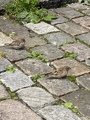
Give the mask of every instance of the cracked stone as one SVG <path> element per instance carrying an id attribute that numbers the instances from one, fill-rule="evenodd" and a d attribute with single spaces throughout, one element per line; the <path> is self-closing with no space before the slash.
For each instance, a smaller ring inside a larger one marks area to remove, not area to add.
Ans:
<path id="1" fill-rule="evenodd" d="M 38 82 L 43 86 L 51 93 L 57 96 L 60 96 L 68 93 L 79 89 L 77 85 L 76 85 L 72 82 L 70 82 L 70 81 L 66 79 L 61 79 L 63 78 L 59 79 L 50 79 L 40 78 L 42 79 L 38 79 Z"/>
<path id="2" fill-rule="evenodd" d="M 41 22 L 36 24 L 32 23 L 29 23 L 25 25 L 28 29 L 30 29 L 36 33 L 39 34 L 44 34 L 52 32 L 56 32 L 59 31 L 56 27 L 52 26 L 51 25 L 44 22 Z"/>
<path id="3" fill-rule="evenodd" d="M 44 38 L 48 40 L 48 41 L 54 45 L 60 46 L 61 45 L 68 43 L 74 42 L 76 40 L 69 35 L 63 32 L 57 32 L 59 33 L 55 33 L 44 35 Z"/>
<path id="4" fill-rule="evenodd" d="M 0 74 L 0 77 L 3 84 L 5 84 L 6 87 L 9 87 L 11 91 L 15 91 L 22 88 L 30 86 L 34 84 L 30 78 L 25 75 L 25 74 L 18 70 L 17 70 L 13 73 L 12 73 L 8 71 Z"/>
<path id="5" fill-rule="evenodd" d="M 58 24 L 56 25 L 58 28 L 66 32 L 67 33 L 71 34 L 73 36 L 84 33 L 88 32 L 88 30 L 77 24 L 73 22 L 66 22 L 68 23 Z M 81 21 L 80 20 L 80 22 L 81 22 Z M 73 26 L 73 27 L 72 28 L 72 26 Z"/>
<path id="6" fill-rule="evenodd" d="M 90 71 L 90 69 L 81 63 L 80 63 L 77 61 L 73 59 L 67 58 L 63 58 L 65 59 L 57 60 L 51 63 L 51 64 L 55 66 L 53 67 L 59 68 L 65 66 L 69 66 L 71 68 L 68 72 L 68 76 L 77 76 L 82 75 L 86 73 L 89 73 Z"/>
<path id="7" fill-rule="evenodd" d="M 46 59 L 47 60 L 49 61 L 54 60 L 60 58 L 62 58 L 64 54 L 63 51 L 62 51 L 50 44 L 45 44 L 47 45 L 35 47 L 32 49 L 30 50 L 32 51 L 36 51 L 42 54 Z M 55 52 L 55 56 L 54 54 Z"/>
<path id="8" fill-rule="evenodd" d="M 55 101 L 51 94 L 50 94 L 43 89 L 38 87 L 30 87 L 17 91 L 19 98 L 23 100 L 24 102 L 30 106 L 30 108 L 34 110 L 35 111 L 37 111 L 42 108 L 49 104 L 56 102 Z"/>

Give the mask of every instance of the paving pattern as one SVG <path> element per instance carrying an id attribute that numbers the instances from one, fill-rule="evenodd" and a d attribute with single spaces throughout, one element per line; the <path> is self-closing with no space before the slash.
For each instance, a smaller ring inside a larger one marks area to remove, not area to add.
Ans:
<path id="1" fill-rule="evenodd" d="M 58 18 L 51 21 L 51 23 L 42 22 L 37 24 L 27 23 L 23 26 L 20 25 L 10 20 L 6 19 L 2 16 L 0 16 L 0 56 L 4 56 L 0 58 L 0 120 L 90 120 L 90 6 L 83 5 L 78 3 L 68 4 L 66 7 L 54 9 L 50 9 L 48 13 L 58 14 Z M 68 66 L 71 68 L 68 72 L 68 77 L 57 79 L 53 78 L 51 79 L 46 76 L 52 72 L 56 69 L 63 67 L 64 66 Z M 17 50 L 11 49 L 3 45 L 6 43 L 10 43 L 19 38 L 25 38 L 26 42 L 25 44 L 25 48 L 21 50 Z M 70 109 L 64 106 L 64 104 L 70 102 L 72 103 L 75 108 L 76 105 L 78 112 L 75 113 L 72 109 Z M 0 5 L 3 8 L 2 4 L 9 1 L 10 0 L 5 0 L 5 2 L 1 0 Z M 36 82 L 36 77 L 41 76 L 42 74 L 44 78 L 39 78 Z M 78 55 L 74 58 L 70 58 L 76 54 Z M 65 56 L 67 52 L 70 55 Z M 44 63 L 42 59 L 46 60 Z M 33 51 L 35 53 L 32 55 Z"/>

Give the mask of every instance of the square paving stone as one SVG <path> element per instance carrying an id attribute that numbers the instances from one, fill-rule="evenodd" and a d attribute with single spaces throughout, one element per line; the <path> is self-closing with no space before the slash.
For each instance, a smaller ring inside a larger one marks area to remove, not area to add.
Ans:
<path id="1" fill-rule="evenodd" d="M 25 50 L 19 50 L 11 49 L 7 47 L 0 47 L 0 52 L 4 53 L 6 57 L 7 58 L 11 61 L 15 61 L 27 58 L 27 57 L 29 54 L 30 53 Z"/>
<path id="2" fill-rule="evenodd" d="M 71 68 L 68 72 L 68 76 L 78 76 L 83 74 L 88 73 L 90 72 L 90 69 L 81 63 L 80 63 L 77 61 L 73 59 L 67 58 L 63 58 L 65 59 L 57 60 L 51 63 L 51 64 L 55 66 L 53 67 L 59 68 L 65 66 L 69 66 Z"/>
<path id="3" fill-rule="evenodd" d="M 89 45 L 90 45 L 90 33 L 84 33 L 86 34 L 82 34 L 75 37 L 82 41 Z"/>
<path id="4" fill-rule="evenodd" d="M 29 23 L 25 25 L 28 29 L 30 29 L 38 34 L 46 34 L 47 33 L 59 31 L 56 27 L 52 26 L 51 25 L 44 22 L 42 22 L 35 24 L 33 23 Z"/>
<path id="5" fill-rule="evenodd" d="M 51 93 L 57 96 L 60 96 L 68 93 L 79 89 L 77 85 L 76 85 L 72 82 L 68 81 L 70 80 L 64 79 L 49 79 L 41 78 L 43 79 L 39 79 L 38 82 L 43 86 Z"/>
<path id="6" fill-rule="evenodd" d="M 4 46 L 5 43 L 11 43 L 13 40 L 9 37 L 1 32 L 0 33 L 0 46 Z"/>
<path id="7" fill-rule="evenodd" d="M 64 44 L 65 43 L 69 43 L 70 41 L 70 43 L 75 41 L 76 40 L 69 35 L 63 32 L 56 32 L 58 33 L 53 33 L 45 35 L 44 34 L 44 38 L 48 40 L 48 41 L 54 45 L 55 45 L 59 46 Z"/>
<path id="8" fill-rule="evenodd" d="M 18 91 L 17 91 L 19 98 L 23 100 L 27 105 L 28 103 L 28 106 L 31 106 L 29 107 L 35 111 L 37 111 L 42 108 L 49 104 L 56 102 L 55 101 L 51 94 L 50 94 L 43 89 L 38 87 L 27 87 L 29 88 L 22 89 Z"/>
<path id="9" fill-rule="evenodd" d="M 3 99 L 11 97 L 9 95 L 5 89 L 6 88 L 2 85 L 0 85 L 0 99 Z"/>
<path id="10" fill-rule="evenodd" d="M 47 44 L 47 45 L 35 47 L 32 49 L 30 50 L 32 51 L 36 51 L 42 54 L 46 59 L 47 60 L 49 61 L 54 60 L 60 58 L 62 58 L 64 54 L 64 52 L 62 51 L 50 44 Z"/>
<path id="11" fill-rule="evenodd" d="M 90 74 L 85 74 L 76 78 L 77 83 L 82 86 L 89 90 L 90 90 Z"/>
<path id="12" fill-rule="evenodd" d="M 86 17 L 81 17 L 73 19 L 73 21 L 77 23 L 90 30 L 90 17 L 88 16 L 84 16 Z"/>
<path id="13" fill-rule="evenodd" d="M 74 36 L 80 34 L 88 32 L 88 30 L 77 24 L 73 22 L 66 22 L 68 23 L 58 24 L 56 25 L 58 28 Z"/>
<path id="14" fill-rule="evenodd" d="M 75 58 L 78 59 L 76 60 L 83 61 L 89 58 L 90 58 L 90 48 L 83 44 L 79 43 L 76 43 L 72 44 L 68 44 L 65 46 L 60 47 L 64 50 L 66 51 L 64 52 L 73 52 L 78 54 L 79 55 Z"/>
<path id="15" fill-rule="evenodd" d="M 47 65 L 47 64 L 40 61 L 41 60 L 31 59 L 28 59 L 21 61 L 14 63 L 21 68 L 24 72 L 30 76 L 35 76 L 37 74 L 45 74 L 49 73 L 53 71 L 53 69 Z"/>
<path id="16" fill-rule="evenodd" d="M 0 120 L 42 120 L 41 117 L 40 117 L 30 109 L 24 105 L 20 102 L 15 100 L 3 100 L 5 101 L 1 101 L 0 104 Z"/>
<path id="17" fill-rule="evenodd" d="M 0 58 L 0 72 L 1 72 L 5 71 L 7 66 L 12 66 L 12 65 L 8 60 L 4 58 Z"/>
<path id="18" fill-rule="evenodd" d="M 69 7 L 61 7 L 63 8 L 59 8 L 55 9 L 56 13 L 61 14 L 70 19 L 82 16 L 84 15 L 79 12 Z"/>
<path id="19" fill-rule="evenodd" d="M 34 84 L 30 78 L 25 75 L 25 74 L 18 70 L 17 70 L 13 73 L 12 73 L 8 71 L 0 74 L 0 77 L 3 84 L 5 84 L 5 86 L 10 88 L 11 91 L 15 91 L 24 87 L 30 86 Z"/>
<path id="20" fill-rule="evenodd" d="M 65 107 L 61 105 L 62 106 L 56 105 L 52 106 L 48 106 L 40 110 L 39 111 L 38 113 L 46 120 L 81 120 L 77 115 Z"/>
<path id="21" fill-rule="evenodd" d="M 75 91 L 66 95 L 60 98 L 63 100 L 67 102 L 71 102 L 75 105 L 73 106 L 77 106 L 80 113 L 84 116 L 88 118 L 90 118 L 90 92 L 86 90 L 77 90 L 79 91 Z"/>

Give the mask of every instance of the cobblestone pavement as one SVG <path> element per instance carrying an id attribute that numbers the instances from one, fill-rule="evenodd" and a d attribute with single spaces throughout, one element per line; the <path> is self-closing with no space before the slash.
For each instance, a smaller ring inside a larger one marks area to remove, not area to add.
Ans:
<path id="1" fill-rule="evenodd" d="M 90 6 L 82 5 L 78 3 L 74 3 L 69 5 L 66 7 L 54 9 L 50 9 L 49 12 L 53 14 L 58 14 L 58 19 L 51 21 L 50 24 L 43 22 L 37 24 L 29 23 L 22 26 L 10 20 L 4 18 L 4 16 L 0 16 L 0 56 L 5 55 L 4 57 L 0 57 L 0 120 L 90 120 Z M 35 82 L 35 76 L 46 75 L 54 71 L 55 68 L 59 68 L 64 66 L 68 66 L 71 68 L 68 73 L 68 77 L 57 79 L 49 79 L 45 77 L 39 79 Z M 24 50 L 16 50 L 8 48 L 4 46 L 5 43 L 9 43 L 18 38 L 25 38 L 26 42 Z M 35 51 L 43 55 L 44 62 L 40 59 L 31 58 L 32 52 L 35 56 Z M 64 104 L 70 102 L 74 105 L 72 109 L 70 109 L 64 106 Z M 77 110 L 75 114 L 73 109 L 76 105 L 78 112 Z M 14 72 L 11 66 L 17 67 Z M 70 58 L 75 56 L 76 54 L 76 58 Z M 66 53 L 69 53 L 66 57 Z"/>

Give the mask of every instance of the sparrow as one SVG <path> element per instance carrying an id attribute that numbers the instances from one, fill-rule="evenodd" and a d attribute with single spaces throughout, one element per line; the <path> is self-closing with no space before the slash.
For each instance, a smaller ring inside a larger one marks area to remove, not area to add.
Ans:
<path id="1" fill-rule="evenodd" d="M 20 39 L 16 40 L 11 43 L 5 43 L 5 47 L 6 46 L 13 49 L 20 50 L 18 49 L 23 49 L 25 44 L 25 39 L 21 38 L 23 39 Z"/>
<path id="2" fill-rule="evenodd" d="M 71 68 L 67 66 L 63 66 L 63 67 L 57 69 L 53 72 L 52 72 L 48 78 L 51 79 L 57 79 L 65 77 L 68 75 L 68 72 Z"/>

